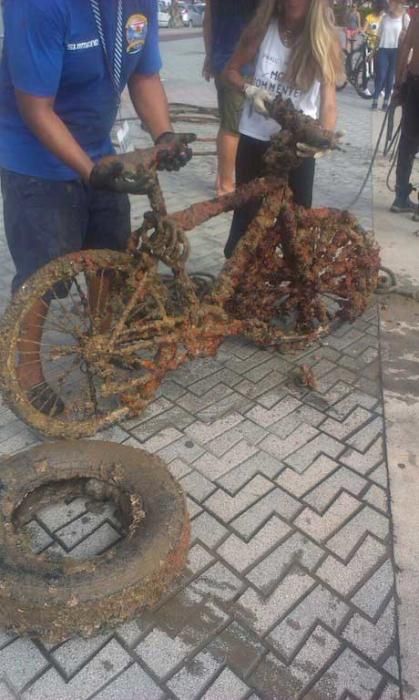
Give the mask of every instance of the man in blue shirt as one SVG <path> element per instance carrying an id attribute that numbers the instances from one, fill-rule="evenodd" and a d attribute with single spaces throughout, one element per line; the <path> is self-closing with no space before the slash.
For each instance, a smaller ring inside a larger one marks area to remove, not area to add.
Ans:
<path id="1" fill-rule="evenodd" d="M 94 190 L 89 183 L 96 160 L 113 152 L 110 134 L 118 109 L 121 93 L 127 84 L 137 114 L 147 126 L 155 143 L 169 144 L 175 162 L 164 163 L 169 169 L 185 164 L 191 153 L 171 126 L 166 96 L 159 78 L 161 63 L 158 44 L 157 4 L 156 0 L 4 0 L 5 41 L 0 73 L 0 163 L 6 237 L 17 270 L 12 287 L 13 292 L 37 269 L 55 257 L 84 248 L 124 249 L 130 232 L 129 200 L 110 173 L 106 192 Z M 21 371 L 21 383 L 31 391 L 44 383 L 40 363 Z M 28 333 L 32 342 L 41 336 L 42 329 L 28 318 Z"/>
<path id="2" fill-rule="evenodd" d="M 208 80 L 214 75 L 216 85 L 220 118 L 220 127 L 217 140 L 218 170 L 216 188 L 219 195 L 234 191 L 235 187 L 234 180 L 235 163 L 238 143 L 238 129 L 240 116 L 244 98 L 238 91 L 225 84 L 221 78 L 221 74 L 232 55 L 244 28 L 251 19 L 258 5 L 258 0 L 207 0 L 204 19 L 204 40 L 206 54 L 203 71 L 204 77 Z"/>

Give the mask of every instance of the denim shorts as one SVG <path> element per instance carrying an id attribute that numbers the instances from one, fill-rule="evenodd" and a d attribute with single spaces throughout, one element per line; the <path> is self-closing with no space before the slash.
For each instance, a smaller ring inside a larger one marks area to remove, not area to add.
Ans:
<path id="1" fill-rule="evenodd" d="M 125 250 L 130 233 L 130 203 L 127 195 L 94 190 L 80 181 L 52 181 L 1 170 L 1 185 L 3 200 L 5 232 L 10 252 L 16 267 L 16 274 L 12 283 L 12 294 L 16 291 L 28 277 L 51 260 L 68 253 L 86 249 L 108 248 L 114 250 Z"/>

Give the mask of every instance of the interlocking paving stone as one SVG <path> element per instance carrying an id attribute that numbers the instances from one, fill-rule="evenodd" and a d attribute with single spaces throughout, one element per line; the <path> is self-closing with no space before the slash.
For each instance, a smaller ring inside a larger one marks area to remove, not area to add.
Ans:
<path id="1" fill-rule="evenodd" d="M 255 566 L 246 576 L 259 590 L 266 594 L 271 591 L 273 586 L 287 571 L 291 565 L 298 564 L 311 571 L 318 563 L 323 555 L 322 549 L 312 541 L 300 533 L 294 533 L 275 549 L 272 553 L 267 555 L 264 560 Z"/>
<path id="2" fill-rule="evenodd" d="M 318 542 L 322 542 L 329 538 L 332 533 L 342 527 L 344 522 L 359 509 L 359 501 L 349 494 L 345 493 L 341 493 L 337 498 L 321 516 L 308 506 L 301 512 L 295 520 L 296 526 Z"/>
<path id="3" fill-rule="evenodd" d="M 127 669 L 113 682 L 94 696 L 95 700 L 161 700 L 165 697 L 165 693 L 138 664 L 133 664 Z"/>
<path id="4" fill-rule="evenodd" d="M 314 458 L 321 454 L 325 454 L 330 457 L 335 458 L 342 452 L 344 447 L 342 443 L 327 435 L 321 434 L 315 437 L 311 441 L 307 440 L 306 444 L 300 448 L 287 458 L 287 463 L 300 473 L 310 466 Z"/>
<path id="5" fill-rule="evenodd" d="M 203 691 L 217 671 L 222 667 L 222 660 L 216 658 L 206 650 L 196 655 L 193 659 L 186 662 L 179 672 L 174 675 L 167 683 L 170 690 L 179 698 L 183 700 L 194 700 L 201 691 Z"/>
<path id="6" fill-rule="evenodd" d="M 142 446 L 144 450 L 154 453 L 159 451 L 166 447 L 177 440 L 182 438 L 182 433 L 173 427 L 168 427 L 170 428 L 163 429 L 157 434 L 153 436 L 146 440 Z"/>
<path id="7" fill-rule="evenodd" d="M 244 513 L 231 522 L 231 526 L 245 538 L 250 537 L 271 515 L 276 514 L 287 521 L 293 518 L 296 513 L 302 508 L 301 504 L 294 498 L 279 488 L 275 488 L 247 509 Z"/>
<path id="8" fill-rule="evenodd" d="M 173 672 L 186 656 L 193 654 L 202 643 L 213 635 L 215 631 L 226 623 L 228 617 L 215 602 L 188 588 L 175 596 L 172 605 L 167 604 L 160 608 L 156 616 L 156 626 L 136 648 L 136 652 L 145 664 L 158 676 L 162 678 Z"/>
<path id="9" fill-rule="evenodd" d="M 294 495 L 295 497 L 300 498 L 320 482 L 325 477 L 335 471 L 338 467 L 338 463 L 324 455 L 314 460 L 310 467 L 301 474 L 288 467 L 283 470 L 276 480 L 278 484 Z M 315 495 L 314 498 L 315 502 L 311 505 L 321 507 Z M 303 499 L 310 502 L 307 498 Z"/>
<path id="10" fill-rule="evenodd" d="M 314 580 L 300 569 L 296 569 L 287 575 L 275 589 L 271 595 L 267 597 L 262 596 L 254 590 L 249 588 L 238 600 L 236 606 L 236 613 L 239 618 L 244 620 L 251 628 L 260 634 L 264 634 L 278 622 L 279 618 L 286 613 L 314 586 Z"/>
<path id="11" fill-rule="evenodd" d="M 328 541 L 328 547 L 341 558 L 345 559 L 366 533 L 374 534 L 378 538 L 384 540 L 388 535 L 388 522 L 385 517 L 368 506 L 366 506 L 358 513 L 332 537 Z"/>
<path id="12" fill-rule="evenodd" d="M 221 700 L 224 698 L 229 698 L 229 700 L 244 700 L 249 690 L 248 686 L 235 675 L 230 669 L 226 668 L 222 672 L 202 697 L 202 700 Z"/>
<path id="13" fill-rule="evenodd" d="M 350 607 L 342 601 L 338 597 L 322 586 L 317 586 L 278 626 L 273 629 L 269 636 L 269 640 L 282 656 L 289 661 L 294 657 L 299 646 L 305 639 L 309 630 L 316 621 L 321 621 L 335 632 L 348 614 Z"/>
<path id="14" fill-rule="evenodd" d="M 282 469 L 280 463 L 272 456 L 262 451 L 257 451 L 256 453 L 231 470 L 226 474 L 222 476 L 217 480 L 218 484 L 226 490 L 232 495 L 238 492 L 240 488 L 254 476 L 259 473 L 271 478 L 275 477 Z"/>
<path id="15" fill-rule="evenodd" d="M 216 486 L 202 475 L 195 471 L 180 480 L 183 489 L 196 500 L 200 502 L 207 498 L 216 488 Z"/>
<path id="16" fill-rule="evenodd" d="M 314 427 L 318 427 L 325 419 L 324 414 L 312 407 L 304 405 L 298 408 L 277 422 L 270 426 L 270 431 L 282 439 L 286 438 L 300 426 L 305 424 Z"/>
<path id="17" fill-rule="evenodd" d="M 332 475 L 328 477 L 302 499 L 317 511 L 323 513 L 329 507 L 331 503 L 342 490 L 348 492 L 354 496 L 359 496 L 362 491 L 366 486 L 367 482 L 359 475 L 345 467 L 339 467 Z"/>
<path id="18" fill-rule="evenodd" d="M 292 455 L 300 448 L 306 445 L 307 442 L 318 435 L 318 430 L 311 426 L 306 424 L 297 428 L 286 438 L 282 439 L 273 434 L 268 434 L 266 438 L 260 443 L 260 447 L 280 460 L 285 460 L 288 456 Z"/>
<path id="19" fill-rule="evenodd" d="M 188 464 L 192 463 L 204 453 L 204 451 L 201 446 L 197 445 L 194 441 L 187 439 L 184 435 L 180 439 L 173 442 L 159 450 L 157 454 L 160 458 L 169 463 L 175 459 L 180 459 Z"/>
<path id="20" fill-rule="evenodd" d="M 209 547 L 215 547 L 226 537 L 228 530 L 217 520 L 213 516 L 206 512 L 201 512 L 192 522 L 191 528 L 192 534 L 192 541 L 198 539 Z"/>
<path id="21" fill-rule="evenodd" d="M 352 598 L 352 602 L 362 611 L 370 617 L 375 617 L 382 604 L 392 590 L 393 584 L 393 574 L 390 560 L 386 560 L 383 564 L 377 571 L 372 574 L 365 583 L 356 593 Z"/>
<path id="22" fill-rule="evenodd" d="M 374 693 L 379 685 L 381 680 L 381 676 L 375 669 L 370 666 L 359 656 L 349 649 L 345 649 L 336 661 L 330 666 L 321 679 L 313 688 L 322 697 L 328 697 L 339 698 L 352 696 L 361 700 L 372 700 Z"/>
<path id="23" fill-rule="evenodd" d="M 282 418 L 301 406 L 300 402 L 292 397 L 288 397 L 277 403 L 273 408 L 269 410 L 259 406 L 256 406 L 247 413 L 247 417 L 262 427 L 266 428 L 274 424 Z"/>
<path id="24" fill-rule="evenodd" d="M 65 680 L 55 669 L 51 668 L 30 686 L 23 695 L 23 700 L 75 700 L 73 699 L 84 700 L 102 687 L 130 664 L 131 658 L 118 642 L 111 640 L 92 660 L 88 661 L 84 667 L 69 681 Z"/>
<path id="25" fill-rule="evenodd" d="M 3 700 L 16 700 L 16 695 L 9 686 L 6 680 L 0 680 L 0 699 Z"/>
<path id="26" fill-rule="evenodd" d="M 110 634 L 101 634 L 91 639 L 87 640 L 77 637 L 73 638 L 61 645 L 51 653 L 52 657 L 59 666 L 65 676 L 70 677 L 83 666 L 85 659 L 94 655 L 98 650 L 104 646 L 109 639 Z"/>
<path id="27" fill-rule="evenodd" d="M 250 506 L 262 496 L 273 488 L 273 484 L 261 475 L 257 475 L 251 481 L 246 484 L 236 496 L 231 496 L 220 488 L 205 501 L 205 506 L 221 518 L 228 522 Z"/>
<path id="28" fill-rule="evenodd" d="M 392 631 L 394 628 L 395 620 L 394 601 L 390 601 L 386 608 L 376 623 L 372 623 L 359 614 L 355 614 L 343 631 L 343 636 L 365 655 L 377 661 L 392 643 Z"/>
<path id="29" fill-rule="evenodd" d="M 0 675 L 6 675 L 8 680 L 15 689 L 20 690 L 30 681 L 32 677 L 38 674 L 49 665 L 46 659 L 37 648 L 31 640 L 19 638 L 9 644 L 0 651 Z M 18 664 L 15 660 L 19 660 Z"/>
<path id="30" fill-rule="evenodd" d="M 388 498 L 387 494 L 385 490 L 376 485 L 372 485 L 363 497 L 363 500 L 367 502 L 382 512 L 382 513 L 387 514 L 388 504 Z"/>
<path id="31" fill-rule="evenodd" d="M 313 677 L 315 677 L 329 662 L 340 647 L 340 643 L 338 639 L 320 625 L 317 625 L 301 649 L 288 667 L 288 672 L 292 676 L 296 689 L 303 691 Z"/>
<path id="32" fill-rule="evenodd" d="M 250 541 L 245 542 L 240 538 L 233 534 L 218 548 L 217 553 L 221 556 L 233 567 L 241 573 L 259 559 L 290 532 L 290 528 L 287 524 L 275 517 L 272 517 L 254 536 Z"/>
<path id="33" fill-rule="evenodd" d="M 31 548 L 34 553 L 38 553 L 45 549 L 49 545 L 53 543 L 53 539 L 45 530 L 40 524 L 33 520 L 24 528 L 31 540 Z"/>
<path id="34" fill-rule="evenodd" d="M 399 677 L 399 667 L 397 658 L 394 656 L 390 656 L 383 665 L 383 668 L 395 678 Z"/>
<path id="35" fill-rule="evenodd" d="M 376 437 L 383 434 L 383 421 L 382 417 L 376 417 L 372 422 L 349 438 L 347 443 L 359 451 L 363 452 L 369 447 Z"/>
<path id="36" fill-rule="evenodd" d="M 186 434 L 200 443 L 204 445 L 224 433 L 228 430 L 236 426 L 243 421 L 243 417 L 239 414 L 233 411 L 229 416 L 213 421 L 209 424 L 198 420 L 185 430 Z"/>
<path id="37" fill-rule="evenodd" d="M 354 589 L 358 585 L 366 578 L 371 575 L 376 564 L 386 556 L 387 550 L 385 546 L 368 535 L 359 548 L 347 564 L 340 563 L 334 556 L 328 556 L 326 560 L 322 563 L 317 572 L 318 576 L 334 589 L 343 595 L 349 595 Z"/>
<path id="38" fill-rule="evenodd" d="M 223 601 L 232 601 L 244 587 L 244 583 L 238 576 L 234 574 L 224 565 L 221 562 L 217 562 L 204 572 L 196 579 L 191 583 L 189 589 L 202 595 L 211 594 L 212 598 L 218 602 Z"/>

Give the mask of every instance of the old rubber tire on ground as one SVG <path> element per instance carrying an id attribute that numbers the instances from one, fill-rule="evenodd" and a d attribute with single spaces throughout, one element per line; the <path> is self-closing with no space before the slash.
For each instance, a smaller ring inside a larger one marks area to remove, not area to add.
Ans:
<path id="1" fill-rule="evenodd" d="M 19 634 L 41 637 L 51 642 L 61 641 L 76 633 L 88 637 L 134 616 L 145 606 L 153 606 L 185 565 L 189 542 L 189 524 L 183 492 L 160 459 L 141 450 L 106 442 L 86 441 L 69 441 L 42 445 L 4 460 L 0 464 L 0 625 Z M 118 507 L 126 536 L 111 549 L 93 559 L 77 560 L 69 558 L 50 559 L 45 554 L 37 555 L 33 553 L 22 527 L 42 505 L 73 496 L 91 496 L 93 491 L 98 500 L 114 500 Z"/>

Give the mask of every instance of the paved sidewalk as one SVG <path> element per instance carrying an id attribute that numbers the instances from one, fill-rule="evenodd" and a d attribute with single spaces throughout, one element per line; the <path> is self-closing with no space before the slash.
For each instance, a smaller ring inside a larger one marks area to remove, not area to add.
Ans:
<path id="1" fill-rule="evenodd" d="M 240 339 L 226 340 L 216 358 L 194 361 L 165 378 L 157 398 L 142 416 L 105 432 L 101 437 L 149 450 L 163 457 L 187 494 L 192 526 L 192 545 L 186 574 L 154 611 L 90 641 L 72 639 L 57 647 L 0 634 L 0 700 L 20 697 L 33 700 L 151 700 L 155 698 L 222 700 L 230 699 L 393 700 L 400 698 L 400 654 L 396 621 L 391 519 L 385 453 L 377 310 L 373 305 L 361 320 L 341 328 L 321 344 L 299 354 L 283 355 L 272 349 L 263 350 Z M 348 151 L 318 166 L 317 200 L 336 206 L 346 205 L 357 191 L 371 152 L 371 122 L 367 104 L 347 91 L 341 95 L 342 122 L 347 131 Z M 30 526 L 38 551 L 49 549 L 79 557 L 96 555 L 120 536 L 111 510 L 98 515 L 87 512 L 83 501 L 75 501 L 63 509 L 49 508 Z M 165 44 L 167 88 L 172 99 L 212 103 L 213 92 L 199 82 L 200 42 L 192 38 L 185 46 Z M 164 176 L 170 210 L 209 196 L 215 175 L 214 162 L 198 158 L 181 176 Z M 224 216 L 201 228 L 193 241 L 191 268 L 215 272 L 220 266 L 229 217 Z M 38 438 L 5 408 L 1 407 L 0 454 L 16 452 L 36 443 Z M 297 387 L 293 379 L 296 368 L 304 363 L 312 366 L 319 385 L 316 392 Z M 0 238 L 1 296 L 5 303 L 12 271 L 4 241 Z M 364 225 L 371 226 L 371 191 L 368 187 L 357 208 Z M 133 214 L 140 217 L 140 203 Z"/>

